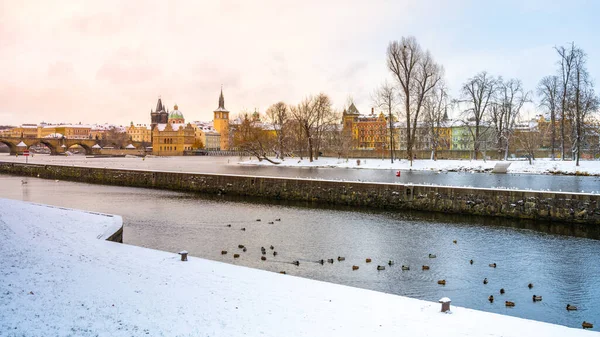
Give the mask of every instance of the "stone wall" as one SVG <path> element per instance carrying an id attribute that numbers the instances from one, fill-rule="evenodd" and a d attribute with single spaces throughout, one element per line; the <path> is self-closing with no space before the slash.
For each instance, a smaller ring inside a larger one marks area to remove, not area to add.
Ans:
<path id="1" fill-rule="evenodd" d="M 180 191 L 249 196 L 280 200 L 307 201 L 318 203 L 346 205 L 358 207 L 398 210 L 405 209 L 526 219 L 534 219 L 591 224 L 600 224 L 600 195 L 577 193 L 524 191 L 421 185 L 408 185 L 381 183 L 349 182 L 227 175 L 143 171 L 32 164 L 8 163 L 0 162 L 0 173 L 110 185 L 166 189 Z"/>

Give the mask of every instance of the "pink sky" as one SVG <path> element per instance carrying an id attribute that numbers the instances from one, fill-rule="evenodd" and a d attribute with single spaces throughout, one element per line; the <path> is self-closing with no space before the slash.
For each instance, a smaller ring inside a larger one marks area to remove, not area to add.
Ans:
<path id="1" fill-rule="evenodd" d="M 471 8 L 476 2 L 466 0 L 448 4 L 444 1 L 431 1 L 425 5 L 412 1 L 163 1 L 22 1 L 0 0 L 0 124 L 51 122 L 116 123 L 149 123 L 149 113 L 159 95 L 171 109 L 176 102 L 187 120 L 212 120 L 212 112 L 217 106 L 220 87 L 224 87 L 226 106 L 234 116 L 244 109 L 264 111 L 269 105 L 281 100 L 294 104 L 309 94 L 324 92 L 331 96 L 337 108 L 341 108 L 349 95 L 354 97 L 363 113 L 370 110 L 372 90 L 389 76 L 385 64 L 385 50 L 389 41 L 405 35 L 415 35 L 424 47 L 430 49 L 437 61 L 444 65 L 450 86 L 455 89 L 467 78 L 484 69 L 506 77 L 521 76 L 526 86 L 533 90 L 538 79 L 554 69 L 554 55 L 550 47 L 564 42 L 561 38 L 524 46 L 476 49 L 477 43 L 465 47 L 464 40 L 472 27 L 463 27 L 462 8 Z"/>

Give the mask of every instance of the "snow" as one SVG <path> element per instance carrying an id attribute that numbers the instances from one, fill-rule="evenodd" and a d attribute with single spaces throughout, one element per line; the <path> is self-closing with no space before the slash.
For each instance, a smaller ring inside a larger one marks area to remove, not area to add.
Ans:
<path id="1" fill-rule="evenodd" d="M 135 149 L 135 146 L 132 144 L 130 144 L 126 146 L 126 149 Z"/>
<path id="2" fill-rule="evenodd" d="M 385 169 L 408 170 L 453 171 L 473 172 L 490 171 L 494 168 L 496 164 L 510 163 L 507 173 L 559 174 L 578 174 L 600 175 L 600 161 L 580 161 L 580 167 L 576 166 L 574 161 L 566 161 L 543 159 L 534 160 L 531 166 L 527 160 L 518 160 L 500 161 L 488 160 L 484 162 L 483 160 L 415 160 L 411 168 L 409 160 L 395 160 L 393 165 L 389 159 L 381 159 L 373 158 L 363 159 L 342 159 L 327 157 L 322 157 L 312 162 L 307 159 L 287 158 L 276 166 L 297 167 L 342 168 L 365 169 Z M 265 161 L 252 160 L 240 162 L 241 165 L 256 165 L 271 166 L 276 165 Z M 360 165 L 356 162 L 360 160 Z"/>
<path id="3" fill-rule="evenodd" d="M 101 146 L 98 144 L 96 144 L 91 147 L 94 149 L 101 149 Z"/>
<path id="4" fill-rule="evenodd" d="M 15 146 L 19 147 L 27 147 L 27 145 L 22 141 Z"/>
<path id="5" fill-rule="evenodd" d="M 178 254 L 104 241 L 122 224 L 121 217 L 28 203 L 0 198 L 0 336 L 7 336 L 336 336 L 561 336 L 591 336 L 594 332 L 484 312 L 453 306 L 451 315 L 440 313 L 440 303 L 430 302 L 306 279 L 191 257 L 182 263 Z"/>

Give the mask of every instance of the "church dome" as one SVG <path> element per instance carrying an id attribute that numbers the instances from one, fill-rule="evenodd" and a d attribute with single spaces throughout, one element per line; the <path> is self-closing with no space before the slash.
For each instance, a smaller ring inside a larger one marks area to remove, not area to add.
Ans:
<path id="1" fill-rule="evenodd" d="M 184 117 L 181 111 L 178 110 L 178 106 L 176 104 L 173 111 L 169 112 L 169 114 L 168 118 L 171 119 L 184 119 Z"/>

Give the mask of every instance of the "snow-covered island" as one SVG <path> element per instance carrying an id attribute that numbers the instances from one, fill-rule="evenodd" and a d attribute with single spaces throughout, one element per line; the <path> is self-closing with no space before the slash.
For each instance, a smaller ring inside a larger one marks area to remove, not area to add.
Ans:
<path id="1" fill-rule="evenodd" d="M 119 216 L 100 214 L 4 199 L 0 199 L 0 336 L 410 336 L 590 336 L 598 333 L 590 331 L 462 308 L 459 303 L 452 303 L 451 314 L 440 312 L 441 304 L 252 269 L 191 257 L 184 263 L 176 252 L 165 252 L 106 241 L 109 236 L 121 227 L 122 221 Z"/>
<path id="2" fill-rule="evenodd" d="M 307 158 L 302 159 L 287 157 L 282 161 L 277 159 L 278 165 L 265 160 L 260 161 L 255 159 L 239 162 L 240 165 L 282 166 L 289 167 L 339 168 L 366 169 L 424 170 L 446 172 L 452 171 L 461 172 L 484 172 L 491 171 L 499 163 L 510 163 L 507 173 L 555 174 L 579 175 L 600 175 L 600 161 L 581 161 L 580 166 L 576 166 L 574 161 L 567 161 L 540 159 L 533 161 L 531 165 L 525 160 L 516 160 L 504 161 L 486 160 L 414 160 L 412 166 L 408 160 L 395 160 L 393 164 L 389 159 L 370 158 L 366 159 L 321 157 L 311 163 Z"/>

